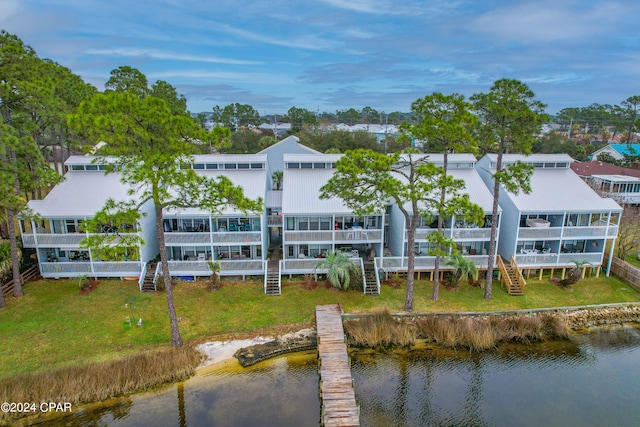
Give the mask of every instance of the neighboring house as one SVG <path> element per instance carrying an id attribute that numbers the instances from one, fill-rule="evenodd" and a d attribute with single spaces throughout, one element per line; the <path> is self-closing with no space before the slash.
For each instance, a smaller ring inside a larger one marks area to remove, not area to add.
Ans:
<path id="1" fill-rule="evenodd" d="M 595 266 L 601 266 L 605 249 L 609 244 L 613 248 L 617 234 L 622 209 L 614 200 L 601 197 L 574 173 L 569 166 L 573 159 L 565 154 L 537 154 L 529 156 L 508 154 L 503 156 L 503 164 L 519 161 L 534 165 L 535 170 L 531 178 L 531 193 L 512 194 L 501 188 L 499 202 L 502 212 L 498 245 L 498 253 L 508 262 L 512 254 L 519 268 L 530 269 L 574 266 L 573 261 L 586 261 Z M 490 153 L 478 161 L 476 168 L 488 188 L 493 188 L 493 175 L 496 165 L 496 155 Z"/>
<path id="2" fill-rule="evenodd" d="M 175 276 L 208 276 L 212 274 L 208 262 L 215 261 L 220 264 L 220 275 L 264 275 L 265 269 L 264 261 L 268 246 L 266 218 L 263 212 L 241 212 L 228 206 L 217 216 L 199 208 L 167 209 L 163 212 L 165 239 L 171 274 Z M 196 155 L 191 166 L 199 175 L 214 179 L 219 176 L 224 176 L 243 189 L 245 196 L 251 199 L 265 198 L 267 183 L 267 155 L 254 154 L 252 155 Z"/>
<path id="3" fill-rule="evenodd" d="M 627 156 L 640 156 L 640 144 L 627 144 L 617 143 L 607 145 L 593 152 L 591 156 L 591 160 L 597 160 L 599 155 L 603 153 L 606 153 L 610 155 L 616 160 L 623 160 Z"/>
<path id="4" fill-rule="evenodd" d="M 142 205 L 141 210 L 144 215 L 138 224 L 132 224 L 128 230 L 118 230 L 108 224 L 104 224 L 104 233 L 138 233 L 146 244 L 140 246 L 128 248 L 118 255 L 108 259 L 101 259 L 93 250 L 81 247 L 80 242 L 89 235 L 80 230 L 81 221 L 94 217 L 96 212 L 102 209 L 107 199 L 111 198 L 117 201 L 126 201 L 136 196 L 128 196 L 129 188 L 120 182 L 120 174 L 104 175 L 105 165 L 92 164 L 94 157 L 82 156 L 72 156 L 64 163 L 68 170 L 63 181 L 54 187 L 43 200 L 29 200 L 27 207 L 33 214 L 37 215 L 37 219 L 28 219 L 23 216 L 19 222 L 24 248 L 35 248 L 42 276 L 46 278 L 76 277 L 85 275 L 93 277 L 139 277 L 146 262 L 154 258 L 158 252 L 157 240 L 155 236 L 155 215 L 152 202 L 148 202 Z"/>
<path id="5" fill-rule="evenodd" d="M 626 168 L 608 163 L 597 161 L 589 162 L 575 162 L 571 164 L 571 169 L 575 172 L 599 194 L 604 197 L 612 198 L 622 204 L 640 204 L 640 170 L 636 169 Z"/>
<path id="6" fill-rule="evenodd" d="M 493 197 L 474 168 L 477 159 L 471 154 L 448 154 L 448 173 L 455 178 L 465 181 L 465 192 L 470 195 L 471 201 L 481 207 L 486 214 L 483 225 L 465 223 L 463 220 L 453 217 L 445 220 L 444 236 L 455 240 L 460 254 L 474 261 L 477 267 L 481 269 L 487 269 Z M 385 242 L 389 249 L 389 253 L 382 258 L 376 260 L 378 266 L 382 267 L 386 271 L 406 271 L 408 266 L 408 244 L 407 225 L 404 216 L 396 204 L 390 207 L 388 238 Z M 437 231 L 438 223 L 437 212 L 429 218 L 421 218 L 415 237 L 415 249 L 416 253 L 415 266 L 416 271 L 432 271 L 434 267 L 435 257 L 428 254 L 430 248 L 426 238 L 431 233 Z M 443 166 L 444 158 L 443 154 L 430 154 L 428 159 L 439 166 Z M 412 206 L 408 204 L 404 207 L 410 212 Z M 442 269 L 448 268 L 441 262 Z"/>

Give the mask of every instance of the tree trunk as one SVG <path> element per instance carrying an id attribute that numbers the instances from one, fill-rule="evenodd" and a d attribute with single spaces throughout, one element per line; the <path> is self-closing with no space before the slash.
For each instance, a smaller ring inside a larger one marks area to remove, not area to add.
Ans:
<path id="1" fill-rule="evenodd" d="M 492 300 L 492 281 L 495 259 L 496 238 L 498 222 L 499 193 L 500 187 L 499 180 L 494 174 L 493 202 L 492 211 L 492 221 L 490 235 L 490 239 L 487 272 L 484 299 L 488 300 Z M 501 144 L 497 154 L 496 173 L 502 170 L 502 159 L 503 149 Z"/>
<path id="2" fill-rule="evenodd" d="M 408 238 L 408 246 L 407 255 L 408 259 L 407 276 L 407 288 L 404 311 L 409 312 L 413 311 L 414 276 L 415 268 L 415 250 L 414 246 L 415 240 L 415 235 L 417 227 L 417 221 L 418 217 L 415 213 L 409 221 Z M 416 208 L 413 212 L 417 212 Z"/>
<path id="3" fill-rule="evenodd" d="M 20 274 L 20 266 L 18 252 L 16 231 L 15 228 L 15 213 L 13 208 L 7 210 L 7 221 L 12 265 L 13 283 L 14 289 L 13 293 L 15 297 L 23 297 L 23 292 Z M 16 196 L 20 196 L 20 185 L 17 174 L 14 174 L 14 189 Z M 15 151 L 9 150 L 10 161 L 15 165 L 17 161 Z"/>
<path id="4" fill-rule="evenodd" d="M 156 225 L 162 270 L 169 315 L 172 339 L 172 344 L 177 347 L 183 344 L 181 336 L 179 331 L 176 312 L 174 302 L 171 279 L 168 263 L 166 251 L 165 237 L 164 233 L 162 207 L 158 204 L 155 205 L 156 215 Z"/>
<path id="5" fill-rule="evenodd" d="M 434 265 L 434 286 L 432 295 L 431 299 L 434 301 L 437 301 L 439 297 L 439 276 L 441 256 L 438 254 L 436 254 Z M 447 175 L 448 157 L 448 144 L 445 143 L 444 150 L 443 161 L 444 174 Z M 444 220 L 438 212 L 438 232 L 443 236 L 444 224 Z M 440 197 L 440 208 L 444 207 L 446 196 L 446 189 L 442 187 Z"/>

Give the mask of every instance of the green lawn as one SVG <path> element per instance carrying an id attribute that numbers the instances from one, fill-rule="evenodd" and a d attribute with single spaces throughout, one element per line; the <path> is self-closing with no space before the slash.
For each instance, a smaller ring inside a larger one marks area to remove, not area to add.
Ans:
<path id="1" fill-rule="evenodd" d="M 164 292 L 140 294 L 137 282 L 123 281 L 102 281 L 96 290 L 87 295 L 79 295 L 78 281 L 44 280 L 25 285 L 25 296 L 19 299 L 7 298 L 7 307 L 0 311 L 0 377 L 28 371 L 48 370 L 54 367 L 116 358 L 144 349 L 165 345 L 171 341 Z M 268 297 L 263 294 L 262 282 L 226 283 L 219 291 L 206 291 L 206 283 L 180 282 L 174 292 L 183 340 L 190 342 L 220 335 L 265 332 L 278 325 L 301 325 L 313 322 L 315 305 L 340 303 L 345 313 L 362 313 L 387 308 L 392 312 L 402 311 L 405 295 L 404 285 L 396 289 L 384 285 L 379 297 L 366 297 L 358 292 L 346 292 L 320 287 L 308 291 L 300 283 L 290 283 L 285 280 L 281 297 Z M 546 280 L 529 279 L 525 297 L 512 297 L 496 282 L 492 301 L 483 300 L 483 289 L 462 285 L 454 292 L 441 288 L 439 302 L 431 301 L 432 283 L 424 281 L 416 282 L 413 312 L 487 311 L 640 301 L 640 293 L 615 278 L 584 279 L 570 291 L 563 290 Z M 127 299 L 141 296 L 148 299 L 138 303 L 135 310 L 125 305 Z M 143 320 L 142 328 L 134 325 L 140 316 Z M 127 317 L 132 317 L 133 327 L 124 322 Z"/>

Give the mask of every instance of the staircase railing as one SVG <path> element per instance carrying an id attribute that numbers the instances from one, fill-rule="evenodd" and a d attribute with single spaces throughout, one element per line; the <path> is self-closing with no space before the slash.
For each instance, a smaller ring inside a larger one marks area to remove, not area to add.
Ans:
<path id="1" fill-rule="evenodd" d="M 155 271 L 153 280 L 154 288 L 155 289 L 157 290 L 157 288 L 156 284 L 159 276 L 162 269 L 162 263 L 160 262 L 159 261 L 156 267 L 156 271 Z"/>
<path id="2" fill-rule="evenodd" d="M 376 283 L 377 293 L 377 295 L 380 295 L 380 281 L 379 274 L 376 261 L 374 258 L 374 271 Z"/>
<path id="3" fill-rule="evenodd" d="M 149 262 L 145 262 L 143 266 L 140 274 L 139 281 L 139 289 L 142 293 L 143 284 L 146 276 L 146 273 L 148 265 Z"/>
<path id="4" fill-rule="evenodd" d="M 512 282 L 509 274 L 505 264 L 501 256 L 497 255 L 499 256 L 496 257 L 499 268 L 499 270 L 501 274 L 501 283 L 506 286 L 508 291 L 512 286 Z"/>
<path id="5" fill-rule="evenodd" d="M 521 286 L 523 292 L 526 285 L 526 281 L 523 276 L 521 271 L 518 267 L 514 256 L 512 253 L 511 258 L 511 268 L 516 270 L 517 277 L 519 282 Z"/>

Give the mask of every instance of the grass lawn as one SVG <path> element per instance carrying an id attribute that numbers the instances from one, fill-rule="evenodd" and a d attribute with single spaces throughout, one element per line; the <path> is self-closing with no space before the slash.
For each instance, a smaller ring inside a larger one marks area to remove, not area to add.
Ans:
<path id="1" fill-rule="evenodd" d="M 7 297 L 7 308 L 0 309 L 0 378 L 23 372 L 50 370 L 55 367 L 114 359 L 145 349 L 168 345 L 170 333 L 164 292 L 140 294 L 137 282 L 108 280 L 101 281 L 97 289 L 86 295 L 80 295 L 77 280 L 44 280 L 26 284 L 24 298 Z M 278 325 L 304 325 L 313 322 L 315 305 L 340 303 L 345 313 L 370 312 L 386 308 L 393 312 L 402 311 L 406 292 L 404 284 L 396 289 L 384 284 L 379 297 L 366 297 L 359 292 L 345 292 L 319 286 L 313 290 L 307 290 L 302 283 L 283 280 L 282 296 L 268 297 L 264 295 L 262 282 L 223 282 L 224 287 L 210 293 L 203 282 L 181 282 L 173 288 L 181 333 L 185 342 L 201 341 L 208 337 L 227 335 L 258 334 L 275 330 Z M 640 293 L 617 279 L 600 277 L 600 279 L 587 278 L 575 285 L 573 291 L 563 290 L 546 280 L 529 279 L 524 297 L 512 297 L 496 282 L 491 302 L 483 299 L 483 290 L 463 284 L 454 292 L 441 287 L 439 301 L 431 301 L 432 282 L 416 281 L 413 312 L 488 311 L 640 301 Z M 132 299 L 143 298 L 132 307 L 125 304 Z M 144 319 L 141 327 L 135 326 L 138 318 Z M 124 320 L 131 317 L 131 326 Z"/>

